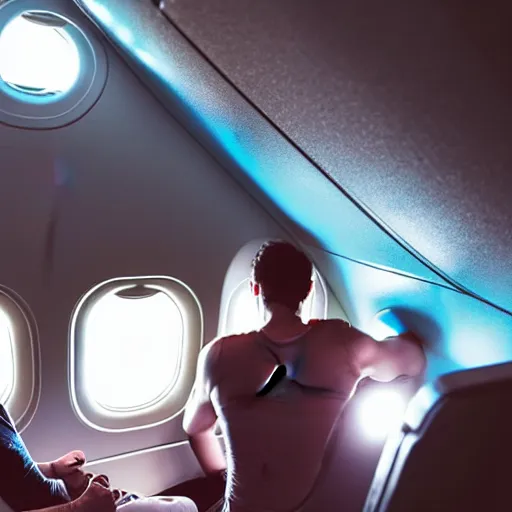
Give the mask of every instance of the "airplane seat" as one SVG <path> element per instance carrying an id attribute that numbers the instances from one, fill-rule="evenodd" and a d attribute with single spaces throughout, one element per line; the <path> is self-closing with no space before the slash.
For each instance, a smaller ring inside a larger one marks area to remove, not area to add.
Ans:
<path id="1" fill-rule="evenodd" d="M 498 365 L 453 373 L 441 377 L 433 384 L 421 389 L 410 404 L 401 430 L 387 440 L 365 503 L 364 512 L 454 511 L 459 510 L 466 512 L 504 510 L 510 508 L 510 464 L 512 453 L 512 363 Z"/>

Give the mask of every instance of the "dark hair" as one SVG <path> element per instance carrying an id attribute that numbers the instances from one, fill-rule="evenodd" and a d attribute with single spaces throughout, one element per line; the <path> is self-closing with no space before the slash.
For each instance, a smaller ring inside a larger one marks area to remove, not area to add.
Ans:
<path id="1" fill-rule="evenodd" d="M 306 298 L 309 293 L 313 267 L 311 262 L 305 254 L 290 243 L 282 240 L 265 242 L 256 255 L 252 263 L 254 281 L 260 285 L 263 298 L 266 305 L 271 302 L 281 304 L 289 308 L 294 312 L 298 311 L 299 304 Z"/>

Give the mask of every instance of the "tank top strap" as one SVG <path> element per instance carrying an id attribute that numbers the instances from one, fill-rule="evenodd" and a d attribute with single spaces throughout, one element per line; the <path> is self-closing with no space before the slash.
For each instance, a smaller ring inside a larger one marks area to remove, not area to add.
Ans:
<path id="1" fill-rule="evenodd" d="M 278 343 L 272 340 L 261 330 L 256 332 L 255 342 L 273 358 L 276 364 L 276 368 L 267 381 L 263 388 L 258 391 L 257 396 L 272 395 L 281 388 L 281 392 L 285 392 L 285 388 L 298 390 L 303 394 L 313 394 L 338 399 L 346 400 L 347 396 L 346 393 L 320 387 L 303 384 L 296 379 L 305 361 L 306 354 L 304 347 L 308 340 L 312 327 L 297 336 L 288 340 L 283 343 Z M 285 352 L 293 348 L 293 355 Z"/>
<path id="2" fill-rule="evenodd" d="M 270 339 L 262 330 L 256 332 L 256 337 L 255 335 L 254 341 L 258 347 L 262 349 L 274 359 L 277 365 L 282 364 L 278 349 L 277 344 Z"/>
<path id="3" fill-rule="evenodd" d="M 284 365 L 286 368 L 286 374 L 289 379 L 293 379 L 299 372 L 305 356 L 305 345 L 307 342 L 311 328 L 295 337 L 279 342 L 273 341 L 263 330 L 257 331 L 256 343 L 267 351 L 276 362 L 277 366 Z"/>

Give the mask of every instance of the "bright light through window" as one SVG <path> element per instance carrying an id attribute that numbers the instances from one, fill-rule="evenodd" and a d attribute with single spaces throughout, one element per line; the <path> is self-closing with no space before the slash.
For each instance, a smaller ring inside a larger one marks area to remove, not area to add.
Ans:
<path id="1" fill-rule="evenodd" d="M 80 58 L 77 46 L 69 35 L 66 29 L 66 22 L 59 17 L 45 13 L 27 13 L 16 18 L 6 25 L 0 34 L 0 78 L 13 88 L 26 93 L 41 95 L 64 93 L 70 90 L 78 79 L 80 68 Z"/>
<path id="2" fill-rule="evenodd" d="M 306 298 L 303 303 L 300 310 L 302 321 L 305 323 L 309 322 L 313 318 L 314 304 L 317 294 L 317 289 L 319 285 L 318 281 L 315 278 L 315 274 L 313 274 L 313 287 L 311 291 Z"/>
<path id="3" fill-rule="evenodd" d="M 362 398 L 357 412 L 359 424 L 363 433 L 368 438 L 376 441 L 385 439 L 392 429 L 399 426 L 404 414 L 407 405 L 405 399 L 397 392 L 393 390 L 388 389 L 384 390 L 373 390 Z"/>
<path id="4" fill-rule="evenodd" d="M 84 349 L 85 354 L 84 375 L 86 389 L 91 398 L 104 408 L 120 412 L 140 409 L 151 406 L 167 395 L 172 388 L 178 376 L 183 340 L 183 320 L 177 304 L 165 293 L 159 292 L 154 295 L 144 298 L 124 298 L 112 293 L 99 300 L 87 317 L 85 330 Z"/>
<path id="5" fill-rule="evenodd" d="M 263 317 L 259 310 L 257 300 L 252 294 L 250 290 L 250 279 L 244 279 L 233 292 L 229 300 L 228 311 L 224 328 L 224 334 L 238 334 L 258 329 L 263 326 Z"/>
<path id="6" fill-rule="evenodd" d="M 10 395 L 13 388 L 14 380 L 14 364 L 12 340 L 12 336 L 10 322 L 6 314 L 0 310 L 0 403 L 5 404 Z"/>

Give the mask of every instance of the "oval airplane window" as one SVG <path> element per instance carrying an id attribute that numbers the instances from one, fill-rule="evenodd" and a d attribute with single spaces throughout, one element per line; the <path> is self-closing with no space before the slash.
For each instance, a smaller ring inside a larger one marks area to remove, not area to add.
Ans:
<path id="1" fill-rule="evenodd" d="M 51 97 L 68 92 L 74 85 L 78 78 L 80 70 L 80 57 L 78 49 L 70 33 L 66 27 L 70 24 L 64 19 L 50 13 L 26 12 L 11 20 L 3 29 L 0 34 L 0 78 L 15 91 L 30 95 Z"/>
<path id="2" fill-rule="evenodd" d="M 18 295 L 0 285 L 0 403 L 5 406 L 20 431 L 27 427 L 36 409 L 40 390 L 39 357 L 39 349 L 36 335 L 37 331 L 35 322 L 28 307 Z"/>
<path id="3" fill-rule="evenodd" d="M 192 388 L 198 356 L 202 342 L 202 315 L 199 303 L 192 291 L 184 283 L 169 277 L 116 278 L 96 286 L 81 299 L 74 312 L 70 334 L 70 389 L 73 406 L 78 417 L 89 426 L 102 431 L 124 431 L 150 427 L 168 421 L 181 412 Z"/>
<path id="4" fill-rule="evenodd" d="M 14 386 L 14 358 L 12 342 L 12 332 L 10 322 L 6 314 L 0 309 L 0 403 L 2 404 L 6 403 L 10 396 Z"/>
<path id="5" fill-rule="evenodd" d="M 102 93 L 107 79 L 108 70 L 105 50 L 94 34 L 87 26 L 88 22 L 72 2 L 65 0 L 53 0 L 46 4 L 52 11 L 41 10 L 42 2 L 38 0 L 18 0 L 0 4 L 0 122 L 17 127 L 33 129 L 56 128 L 67 125 L 81 118 L 94 106 Z"/>
<path id="6" fill-rule="evenodd" d="M 178 306 L 169 296 L 162 292 L 158 292 L 153 296 L 139 298 L 131 298 L 112 293 L 102 298 L 91 311 L 87 321 L 84 341 L 87 346 L 84 367 L 86 379 L 84 383 L 93 399 L 101 406 L 107 409 L 120 412 L 143 409 L 155 404 L 166 395 L 175 382 L 183 343 L 183 320 Z"/>

